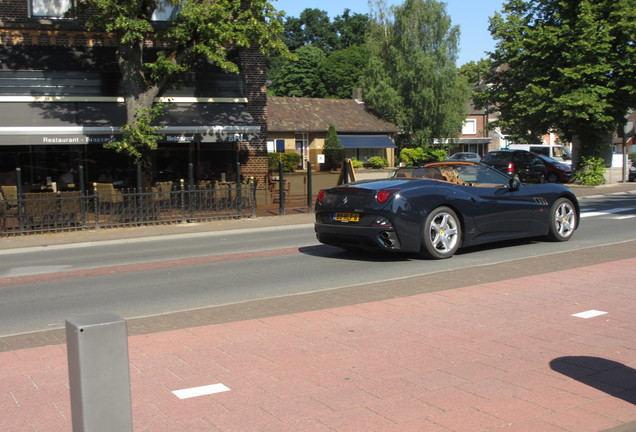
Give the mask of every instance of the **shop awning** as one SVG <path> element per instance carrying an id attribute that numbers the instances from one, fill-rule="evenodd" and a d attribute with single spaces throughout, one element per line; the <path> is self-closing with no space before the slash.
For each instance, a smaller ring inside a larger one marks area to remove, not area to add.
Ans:
<path id="1" fill-rule="evenodd" d="M 35 102 L 31 103 L 10 102 L 0 104 L 0 146 L 19 145 L 70 145 L 101 144 L 120 139 L 119 126 L 125 124 L 125 112 L 124 105 L 120 103 L 56 102 Z M 164 136 L 162 142 L 173 143 L 184 143 L 195 142 L 206 143 L 244 141 L 253 141 L 257 139 L 261 129 L 241 103 L 201 103 L 199 104 L 173 104 L 161 120 L 162 127 L 160 131 Z"/>
<path id="2" fill-rule="evenodd" d="M 338 135 L 342 146 L 347 149 L 356 149 L 361 148 L 365 149 L 372 148 L 398 148 L 395 144 L 388 136 L 376 135 Z"/>

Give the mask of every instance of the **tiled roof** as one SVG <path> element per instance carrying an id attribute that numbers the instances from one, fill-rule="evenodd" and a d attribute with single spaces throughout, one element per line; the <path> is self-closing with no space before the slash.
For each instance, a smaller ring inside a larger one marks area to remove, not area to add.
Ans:
<path id="1" fill-rule="evenodd" d="M 326 132 L 331 123 L 339 134 L 350 133 L 394 133 L 399 131 L 398 127 L 377 117 L 368 110 L 365 105 L 349 99 L 329 99 L 282 97 L 268 97 L 267 108 L 268 130 L 278 132 Z"/>

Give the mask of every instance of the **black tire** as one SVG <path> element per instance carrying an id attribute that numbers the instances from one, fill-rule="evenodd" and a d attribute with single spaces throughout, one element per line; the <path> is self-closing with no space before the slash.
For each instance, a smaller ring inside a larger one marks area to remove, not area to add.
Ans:
<path id="1" fill-rule="evenodd" d="M 460 221 L 456 214 L 452 209 L 443 206 L 435 209 L 429 214 L 424 223 L 422 237 L 422 243 L 420 251 L 420 255 L 426 258 L 433 259 L 444 259 L 452 257 L 460 246 L 462 233 Z"/>
<path id="2" fill-rule="evenodd" d="M 554 173 L 550 173 L 547 175 L 546 182 L 551 183 L 559 183 L 558 176 Z"/>
<path id="3" fill-rule="evenodd" d="M 547 237 L 550 241 L 558 241 L 562 242 L 570 239 L 576 228 L 578 223 L 578 216 L 574 205 L 571 200 L 565 198 L 557 199 L 550 210 L 549 219 L 549 231 Z"/>

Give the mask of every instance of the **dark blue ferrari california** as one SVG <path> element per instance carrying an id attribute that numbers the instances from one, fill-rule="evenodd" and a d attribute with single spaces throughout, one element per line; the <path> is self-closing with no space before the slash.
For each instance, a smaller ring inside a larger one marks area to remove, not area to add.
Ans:
<path id="1" fill-rule="evenodd" d="M 481 163 L 447 161 L 428 164 L 417 168 L 399 168 L 391 178 L 356 182 L 320 191 L 317 197 L 315 230 L 319 242 L 347 249 L 377 249 L 395 252 L 416 252 L 427 258 L 439 259 L 451 257 L 459 248 L 498 241 L 530 237 L 543 237 L 552 241 L 566 241 L 570 239 L 579 222 L 579 204 L 573 193 L 566 187 L 553 183 L 526 185 Z"/>

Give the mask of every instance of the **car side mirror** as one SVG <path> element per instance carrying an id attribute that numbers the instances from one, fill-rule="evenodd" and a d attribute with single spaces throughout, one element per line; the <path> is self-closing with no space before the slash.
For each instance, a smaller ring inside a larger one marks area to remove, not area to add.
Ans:
<path id="1" fill-rule="evenodd" d="M 516 178 L 511 178 L 509 182 L 508 189 L 510 191 L 518 191 L 521 187 L 521 183 L 519 179 L 515 177 Z"/>

